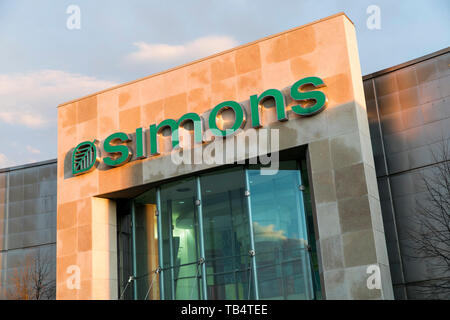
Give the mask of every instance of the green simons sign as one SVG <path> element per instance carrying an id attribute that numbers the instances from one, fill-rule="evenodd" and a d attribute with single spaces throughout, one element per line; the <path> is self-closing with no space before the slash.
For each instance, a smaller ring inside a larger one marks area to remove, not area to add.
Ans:
<path id="1" fill-rule="evenodd" d="M 142 128 L 136 128 L 135 149 L 134 147 L 136 159 L 143 159 L 148 157 L 145 147 L 146 133 L 149 132 L 150 156 L 159 155 L 158 142 L 158 136 L 164 128 L 170 128 L 171 132 L 172 145 L 174 149 L 179 147 L 179 137 L 178 128 L 188 122 L 193 123 L 194 143 L 203 143 L 203 118 L 196 113 L 186 113 L 177 120 L 167 118 L 158 124 L 151 124 L 147 132 Z M 213 108 L 209 114 L 207 122 L 212 134 L 219 137 L 225 137 L 232 134 L 245 125 L 246 119 L 245 111 L 241 104 L 235 101 L 224 101 Z M 317 77 L 309 77 L 298 80 L 290 87 L 290 95 L 293 100 L 307 102 L 306 106 L 296 105 L 290 107 L 294 113 L 301 116 L 313 116 L 325 108 L 327 99 L 323 92 L 315 90 L 305 90 L 305 86 L 316 88 L 325 86 L 323 80 Z M 132 140 L 128 134 L 123 132 L 116 132 L 107 137 L 103 143 L 103 149 L 108 155 L 102 159 L 105 165 L 112 167 L 122 166 L 131 160 L 133 153 L 128 144 Z M 278 121 L 287 121 L 286 104 L 286 98 L 280 90 L 274 89 L 269 89 L 258 95 L 250 95 L 251 127 L 256 128 L 262 127 L 260 116 L 260 109 L 262 104 L 269 99 L 274 99 L 275 107 Z M 79 175 L 93 170 L 98 164 L 100 160 L 98 151 L 96 146 L 97 140 L 81 142 L 74 150 L 72 156 L 72 175 Z M 217 121 L 218 116 L 227 109 L 232 109 L 235 116 L 234 124 L 228 129 L 219 128 Z"/>

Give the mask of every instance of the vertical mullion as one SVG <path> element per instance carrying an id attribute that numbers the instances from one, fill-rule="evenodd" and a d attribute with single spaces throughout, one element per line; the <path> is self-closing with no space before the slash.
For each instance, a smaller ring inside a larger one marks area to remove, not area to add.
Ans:
<path id="1" fill-rule="evenodd" d="M 161 216 L 161 203 L 160 194 L 160 190 L 159 186 L 156 190 L 156 195 L 157 215 L 157 219 L 158 241 L 158 252 L 159 250 L 158 256 L 160 272 L 159 274 L 160 292 L 160 300 L 164 300 L 165 299 L 164 292 L 164 281 L 163 260 L 163 237 L 162 233 Z"/>
<path id="2" fill-rule="evenodd" d="M 137 283 L 137 278 L 136 280 L 137 274 L 137 257 L 136 252 L 137 254 L 136 243 L 136 228 L 135 207 L 135 202 L 131 200 L 131 205 L 132 225 L 132 245 L 133 251 L 132 249 L 133 263 L 133 279 L 134 277 L 133 284 L 133 290 L 134 300 L 138 300 Z"/>
<path id="3" fill-rule="evenodd" d="M 202 199 L 201 192 L 200 176 L 195 176 L 197 198 L 199 202 L 197 206 L 198 219 L 199 227 L 199 240 L 200 252 L 201 258 L 205 259 L 204 234 L 203 227 Z M 203 301 L 208 299 L 207 295 L 207 291 L 206 268 L 206 264 L 204 260 L 201 266 L 201 275 Z"/>
<path id="4" fill-rule="evenodd" d="M 306 259 L 310 259 L 308 248 L 309 244 L 306 214 L 304 205 L 303 188 L 301 173 L 301 169 L 299 164 L 297 161 L 297 177 L 298 185 L 297 190 L 295 190 L 298 215 L 299 231 L 299 235 L 303 235 L 308 242 L 308 246 L 303 247 L 304 253 L 304 259 L 302 259 L 302 267 L 305 272 L 304 279 L 305 284 L 305 288 L 308 294 L 308 298 L 312 296 L 311 291 L 314 292 L 312 285 L 312 271 L 310 262 L 307 263 Z"/>
<path id="5" fill-rule="evenodd" d="M 256 260 L 256 256 L 255 245 L 254 240 L 253 221 L 252 214 L 250 184 L 249 182 L 248 169 L 244 167 L 245 175 L 245 187 L 248 192 L 246 197 L 247 201 L 247 209 L 249 222 L 250 244 L 250 248 L 255 254 L 250 257 L 252 260 L 253 286 L 255 294 L 255 300 L 259 300 L 259 295 L 257 275 Z M 252 279 L 249 279 L 250 282 Z"/>
<path id="6" fill-rule="evenodd" d="M 170 282 L 171 288 L 171 299 L 175 301 L 175 287 L 174 270 L 175 266 L 174 265 L 174 261 L 173 240 L 173 234 L 172 213 L 172 202 L 168 202 L 167 207 L 168 220 L 169 228 L 169 252 L 170 256 L 169 258 L 170 264 L 171 284 Z"/>

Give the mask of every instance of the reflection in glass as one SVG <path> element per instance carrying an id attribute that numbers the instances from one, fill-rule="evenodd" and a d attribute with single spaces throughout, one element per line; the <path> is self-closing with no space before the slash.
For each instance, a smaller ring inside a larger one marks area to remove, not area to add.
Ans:
<path id="1" fill-rule="evenodd" d="M 248 252 L 250 248 L 249 239 L 249 225 L 246 204 L 244 200 L 244 168 L 231 168 L 210 174 L 202 175 L 200 179 L 201 183 L 203 216 L 203 226 L 205 241 L 205 247 L 207 274 L 208 299 L 248 299 L 253 297 L 249 288 L 249 256 Z"/>
<path id="2" fill-rule="evenodd" d="M 307 226 L 304 208 L 302 191 L 298 190 L 301 183 L 300 172 L 295 161 L 285 161 L 280 163 L 280 169 L 275 175 L 261 175 L 259 168 L 250 168 L 248 172 L 251 195 L 251 200 L 258 278 L 259 294 L 261 299 L 314 299 L 311 275 L 311 266 L 308 247 L 308 237 Z"/>
<path id="3" fill-rule="evenodd" d="M 156 191 L 152 189 L 134 200 L 135 219 L 136 255 L 136 277 L 135 284 L 137 287 L 137 299 L 149 299 L 154 300 L 159 299 L 159 295 L 158 276 L 154 274 L 158 266 L 158 246 L 156 216 Z"/>
<path id="4" fill-rule="evenodd" d="M 133 291 L 128 282 L 129 277 L 133 274 L 132 265 L 132 243 L 131 210 L 131 201 L 117 201 L 117 208 L 118 224 L 117 228 L 118 248 L 118 266 L 119 288 L 119 295 L 120 299 L 129 300 L 133 299 Z"/>
<path id="5" fill-rule="evenodd" d="M 133 287 L 136 299 L 233 299 L 239 300 L 254 299 L 312 299 L 320 297 L 320 289 L 318 267 L 306 170 L 300 170 L 297 161 L 282 161 L 278 172 L 272 175 L 261 175 L 260 166 L 238 166 L 199 175 L 194 177 L 160 185 L 157 189 L 151 189 L 130 202 L 136 227 L 131 228 L 131 244 L 136 243 L 130 248 L 130 219 L 120 218 L 120 250 L 135 252 L 133 270 L 137 278 Z M 121 261 L 120 277 L 122 282 L 129 271 L 127 254 L 120 253 Z M 162 263 L 161 285 L 154 272 Z M 249 253 L 253 248 L 257 254 L 252 258 Z M 205 258 L 204 264 L 199 264 L 200 258 Z M 129 292 L 124 297 L 131 298 Z"/>
<path id="6" fill-rule="evenodd" d="M 198 222 L 195 209 L 196 191 L 194 178 L 164 185 L 161 188 L 161 217 L 162 229 L 164 281 L 165 299 L 201 299 L 200 284 L 200 278 L 201 272 L 198 262 L 200 256 L 198 242 Z"/>

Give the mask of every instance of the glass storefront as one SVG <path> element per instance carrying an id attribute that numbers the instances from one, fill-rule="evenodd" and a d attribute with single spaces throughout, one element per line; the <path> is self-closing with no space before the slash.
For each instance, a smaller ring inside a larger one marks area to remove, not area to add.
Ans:
<path id="1" fill-rule="evenodd" d="M 282 160 L 278 171 L 263 175 L 259 165 L 239 165 L 202 174 L 159 185 L 120 206 L 118 224 L 120 296 L 125 299 L 217 299 L 232 300 L 273 299 L 320 299 L 320 291 L 312 217 L 310 207 L 308 182 L 304 162 Z"/>

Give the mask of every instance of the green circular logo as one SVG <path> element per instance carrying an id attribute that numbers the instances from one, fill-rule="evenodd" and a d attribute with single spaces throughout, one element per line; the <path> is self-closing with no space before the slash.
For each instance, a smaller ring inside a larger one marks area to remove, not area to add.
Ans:
<path id="1" fill-rule="evenodd" d="M 97 155 L 97 148 L 95 145 L 95 139 L 93 142 L 87 141 L 81 143 L 74 149 L 72 157 L 72 171 L 73 175 L 77 175 L 89 172 L 95 168 L 95 164 L 98 162 Z"/>

